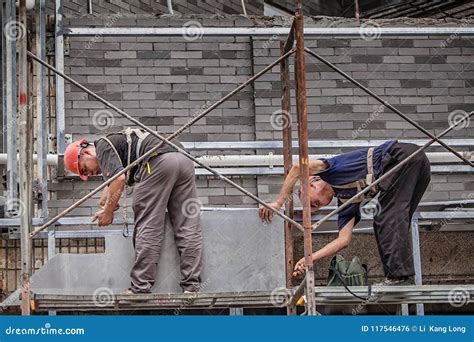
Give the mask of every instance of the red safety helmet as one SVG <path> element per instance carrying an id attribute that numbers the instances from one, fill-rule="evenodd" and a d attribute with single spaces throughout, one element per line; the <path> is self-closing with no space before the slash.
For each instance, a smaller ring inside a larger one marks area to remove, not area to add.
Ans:
<path id="1" fill-rule="evenodd" d="M 90 145 L 85 137 L 82 139 L 74 142 L 68 145 L 64 154 L 64 165 L 67 170 L 75 174 L 79 175 L 82 180 L 86 181 L 89 176 L 81 174 L 78 164 L 79 155 L 81 151 L 81 149 L 86 147 Z"/>

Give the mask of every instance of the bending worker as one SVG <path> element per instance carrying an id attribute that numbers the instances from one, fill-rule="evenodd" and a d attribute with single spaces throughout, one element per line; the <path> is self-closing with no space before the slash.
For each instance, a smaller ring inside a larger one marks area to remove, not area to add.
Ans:
<path id="1" fill-rule="evenodd" d="M 411 239 L 409 234 L 412 217 L 430 181 L 431 174 L 429 160 L 423 152 L 416 156 L 369 192 L 367 198 L 360 198 L 339 213 L 338 220 L 339 233 L 337 238 L 312 254 L 313 262 L 322 258 L 334 255 L 349 245 L 353 227 L 361 220 L 360 205 L 378 194 L 378 202 L 373 224 L 375 236 L 386 279 L 382 282 L 386 285 L 406 285 L 413 284 L 414 266 L 412 255 Z M 342 154 L 329 159 L 313 160 L 309 162 L 310 186 L 309 193 L 312 212 L 330 203 L 335 195 L 339 206 L 418 149 L 417 145 L 388 141 L 377 147 L 362 149 Z M 271 206 L 279 211 L 299 177 L 299 165 L 294 165 L 285 180 L 278 198 Z M 262 220 L 270 222 L 274 213 L 270 210 L 263 207 L 258 211 Z M 304 258 L 296 263 L 295 270 L 304 272 Z"/>
<path id="2" fill-rule="evenodd" d="M 165 213 L 167 208 L 180 258 L 181 278 L 180 285 L 184 292 L 197 292 L 201 283 L 202 233 L 198 215 L 189 215 L 187 210 L 182 206 L 191 201 L 197 201 L 194 167 L 192 161 L 165 143 L 158 151 L 125 174 L 119 177 L 104 189 L 99 204 L 104 204 L 103 209 L 95 213 L 94 219 L 98 220 L 98 226 L 106 226 L 112 223 L 114 214 L 125 185 L 134 185 L 133 196 L 133 206 L 135 225 L 133 236 L 133 243 L 135 251 L 135 258 L 131 273 L 131 285 L 126 293 L 150 293 L 156 278 L 158 260 L 165 233 Z M 87 180 L 89 176 L 102 174 L 104 180 L 111 178 L 131 163 L 161 142 L 155 136 L 137 129 L 128 128 L 121 132 L 109 134 L 91 143 L 84 139 L 74 142 L 67 147 L 64 157 L 65 167 L 71 172 L 79 175 L 82 180 Z M 175 144 L 182 146 L 178 141 L 174 140 Z"/>

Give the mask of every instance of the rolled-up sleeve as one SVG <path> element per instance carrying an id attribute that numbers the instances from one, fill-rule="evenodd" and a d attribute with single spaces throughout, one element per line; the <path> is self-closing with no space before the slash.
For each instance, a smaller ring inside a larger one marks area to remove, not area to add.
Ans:
<path id="1" fill-rule="evenodd" d="M 355 218 L 355 220 L 354 225 L 355 225 L 359 222 L 361 218 L 360 209 L 360 205 L 359 203 L 355 203 L 350 205 L 341 211 L 338 216 L 338 229 L 341 230 L 348 222 L 354 218 Z M 342 202 L 338 200 L 338 206 L 342 206 Z"/>

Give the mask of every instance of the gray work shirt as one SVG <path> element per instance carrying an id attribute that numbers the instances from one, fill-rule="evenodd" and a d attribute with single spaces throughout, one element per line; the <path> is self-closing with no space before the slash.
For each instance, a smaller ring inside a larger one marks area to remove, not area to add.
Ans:
<path id="1" fill-rule="evenodd" d="M 127 166 L 128 156 L 128 146 L 126 136 L 125 134 L 117 133 L 113 133 L 106 136 L 114 146 L 117 152 L 117 154 L 106 140 L 102 138 L 100 138 L 94 142 L 97 157 L 104 181 L 105 181 L 112 177 L 121 171 Z M 131 158 L 130 162 L 134 162 L 138 157 L 143 155 L 161 142 L 161 140 L 152 135 L 147 136 L 143 141 L 140 147 L 139 156 L 136 155 L 136 149 L 138 138 L 135 134 L 132 134 Z M 145 160 L 137 166 L 133 167 L 130 171 L 130 176 L 128 185 L 132 185 L 137 181 L 139 181 L 138 177 L 141 166 L 146 164 L 147 160 Z M 156 155 L 172 152 L 177 152 L 174 148 L 165 143 L 157 151 Z M 184 148 L 182 144 L 173 138 L 172 142 L 182 148 Z"/>

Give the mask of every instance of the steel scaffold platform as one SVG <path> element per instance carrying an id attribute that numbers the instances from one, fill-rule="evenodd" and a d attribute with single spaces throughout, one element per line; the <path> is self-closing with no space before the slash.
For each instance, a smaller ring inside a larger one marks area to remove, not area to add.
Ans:
<path id="1" fill-rule="evenodd" d="M 246 308 L 265 308 L 286 307 L 294 293 L 295 289 L 281 289 L 281 291 L 236 292 L 214 293 L 180 294 L 114 294 L 104 300 L 91 295 L 69 295 L 33 294 L 33 304 L 35 312 L 53 311 L 97 311 L 120 310 L 201 309 Z M 355 297 L 342 287 L 333 287 L 319 286 L 315 287 L 315 298 L 317 305 L 376 305 L 427 304 L 447 304 L 463 306 L 471 302 L 474 297 L 474 285 L 415 285 L 411 286 L 393 286 L 373 287 L 370 295 L 367 286 L 350 286 L 350 290 L 360 297 L 367 297 L 365 301 Z"/>

